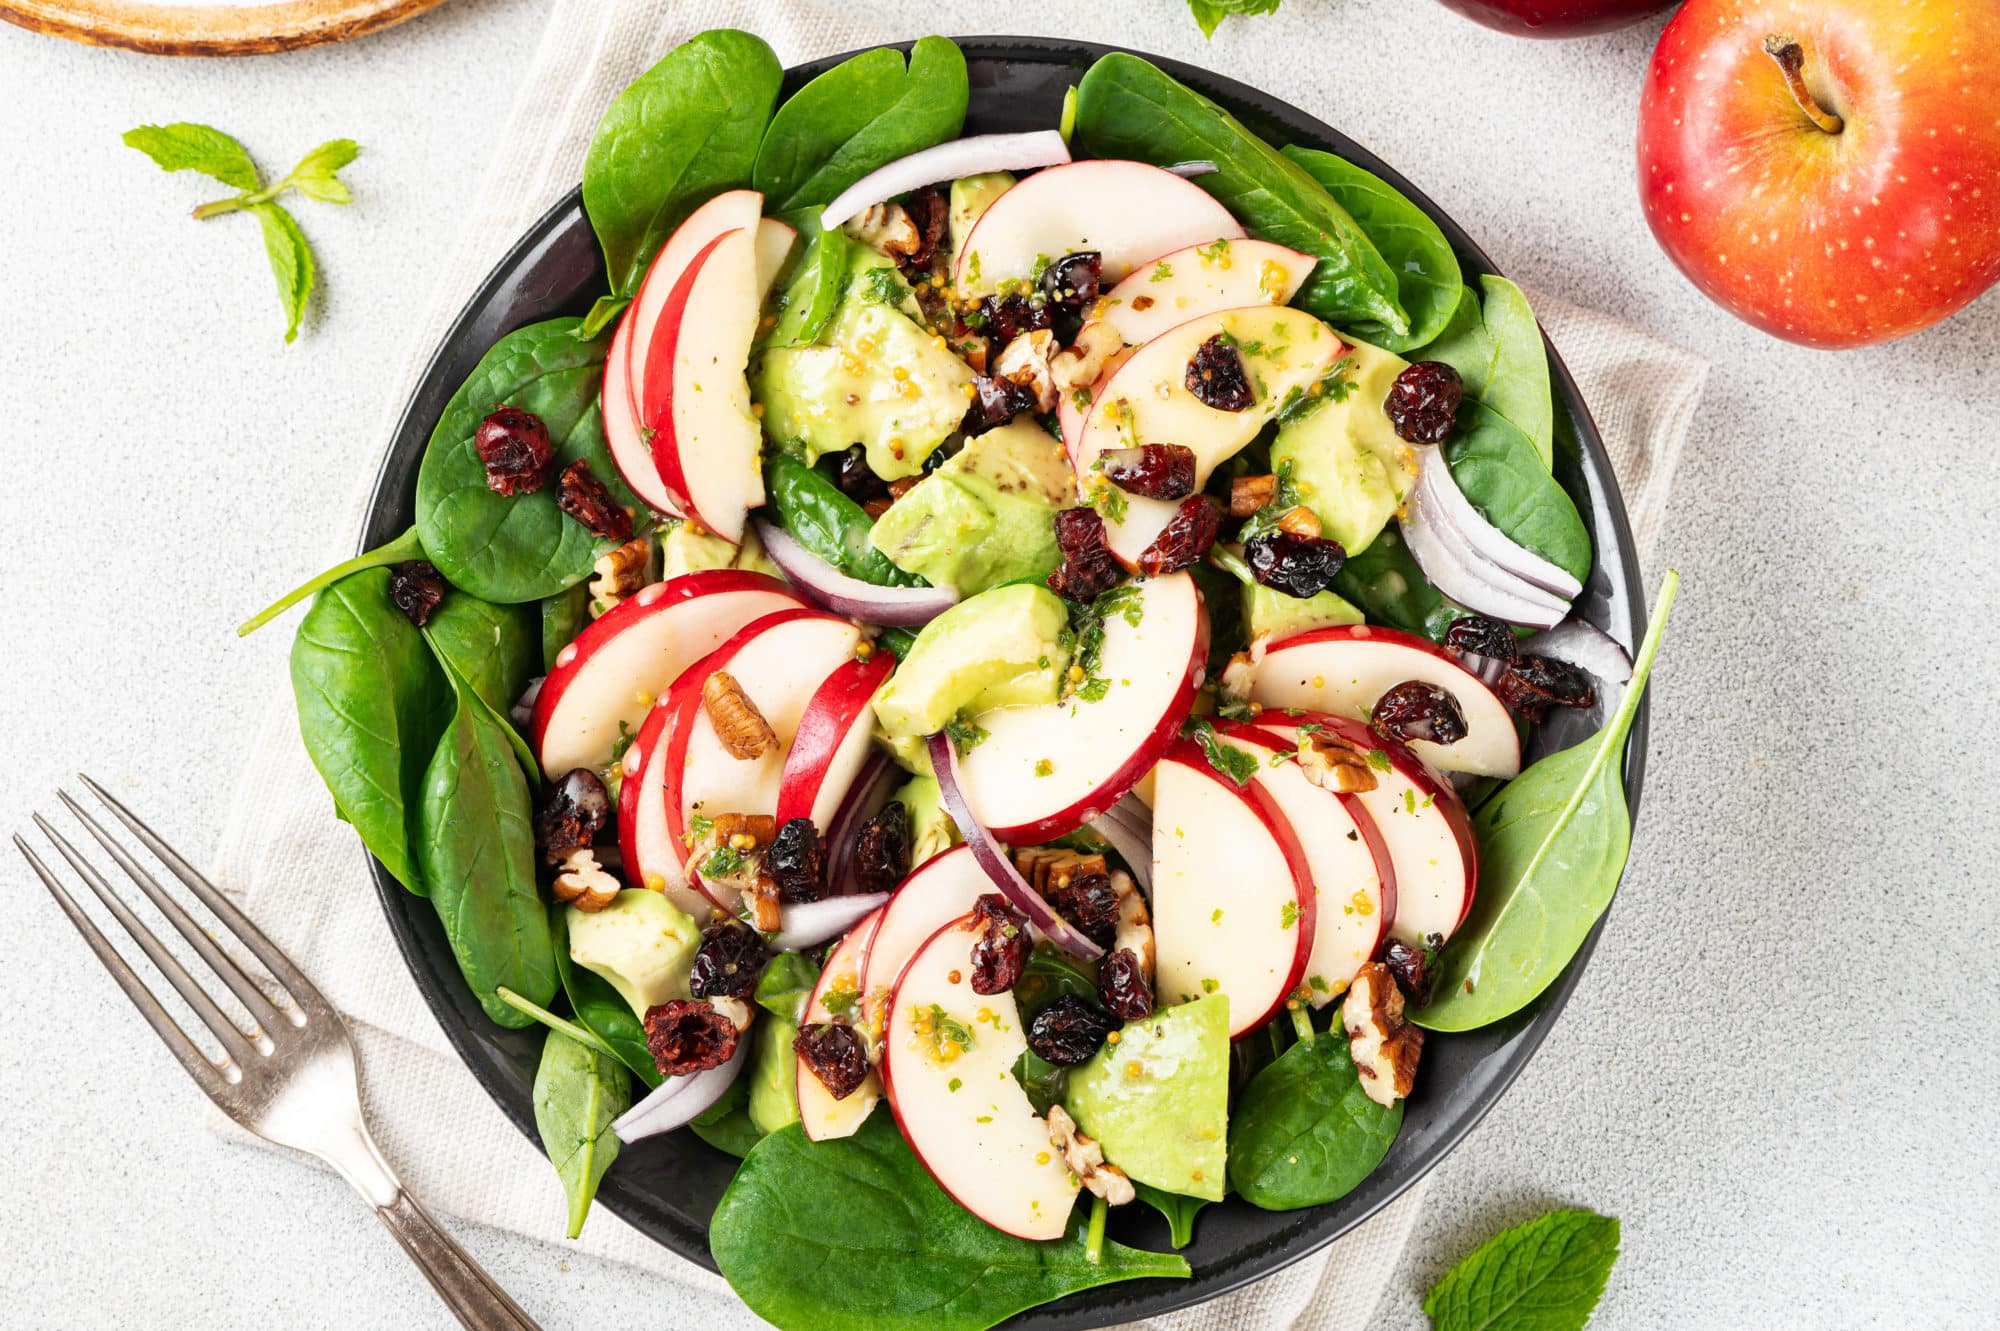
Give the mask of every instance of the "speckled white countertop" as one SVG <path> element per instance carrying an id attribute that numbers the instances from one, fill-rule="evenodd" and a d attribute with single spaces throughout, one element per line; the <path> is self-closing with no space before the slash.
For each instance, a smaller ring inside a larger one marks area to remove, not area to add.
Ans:
<path id="1" fill-rule="evenodd" d="M 1990 572 L 2000 542 L 1999 297 L 1903 344 L 1835 357 L 1777 344 L 1714 309 L 1676 274 L 1646 233 L 1631 183 L 1635 108 L 1653 27 L 1582 43 L 1536 45 L 1485 32 L 1422 0 L 1288 0 L 1280 18 L 1233 25 L 1207 46 L 1173 0 L 1148 32 L 1112 31 L 1083 5 L 1042 0 L 1050 30 L 1194 58 L 1303 104 L 1400 165 L 1519 279 L 1700 350 L 1715 363 L 1656 560 L 1686 578 L 1655 692 L 1653 751 L 1631 867 L 1602 947 L 1555 1034 L 1501 1106 L 1444 1165 L 1376 1325 L 1414 1331 L 1428 1281 L 1492 1230 L 1562 1203 L 1621 1216 L 1626 1244 L 1597 1324 L 1608 1328 L 1987 1328 L 2000 1301 L 2000 988 L 1990 980 L 2000 937 L 2000 810 L 1986 748 L 2000 724 L 2000 606 Z M 399 314 L 427 289 L 543 17 L 535 0 L 456 0 L 430 16 L 346 47 L 246 61 L 175 62 L 83 48 L 0 26 L 0 301 L 7 479 L 0 483 L 0 615 L 10 627 L 0 719 L 0 826 L 12 832 L 77 765 L 113 783 L 194 853 L 213 845 L 259 705 L 283 674 L 287 632 L 235 639 L 243 612 L 346 550 L 342 508 L 383 444 L 373 433 L 398 370 Z M 3 862 L 10 961 L 0 969 L 0 1324 L 25 1328 L 443 1327 L 446 1316 L 343 1184 L 318 1169 L 226 1144 L 201 1129 L 196 1099 L 11 853 Z M 130 125 L 182 118 L 218 123 L 278 169 L 325 136 L 362 142 L 352 209 L 301 208 L 326 280 L 308 335 L 286 348 L 258 238 L 247 221 L 187 222 L 191 189 L 119 145 Z M 477 1226 L 461 1236 L 550 1331 L 646 1323 L 651 1278 Z M 944 1 L 881 4 L 914 33 L 1005 28 L 1011 11 Z M 716 1331 L 756 1324 L 720 1301 L 700 1321 Z"/>

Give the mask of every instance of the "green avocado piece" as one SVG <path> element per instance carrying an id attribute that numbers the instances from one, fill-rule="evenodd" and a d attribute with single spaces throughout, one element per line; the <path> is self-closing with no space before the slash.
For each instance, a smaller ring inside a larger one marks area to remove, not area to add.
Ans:
<path id="1" fill-rule="evenodd" d="M 1319 517 L 1324 535 L 1341 543 L 1351 556 L 1367 548 L 1400 507 L 1414 483 L 1409 447 L 1397 436 L 1383 406 L 1393 381 L 1409 363 L 1396 355 L 1352 339 L 1344 392 L 1331 394 L 1280 429 L 1270 448 L 1274 468 L 1289 461 L 1304 503 Z"/>
<path id="2" fill-rule="evenodd" d="M 962 449 L 883 512 L 869 533 L 872 545 L 895 564 L 938 585 L 971 595 L 1012 580 L 1045 578 L 1062 560 L 1054 535 L 1054 514 L 1075 502 L 1074 486 L 1064 446 L 1032 420 L 1019 419 L 968 440 Z"/>
<path id="3" fill-rule="evenodd" d="M 1277 641 L 1323 627 L 1365 623 L 1365 615 L 1343 598 L 1329 590 L 1307 598 L 1293 597 L 1261 585 L 1250 584 L 1243 587 L 1244 620 L 1247 638 L 1253 642 L 1260 638 Z"/>
<path id="4" fill-rule="evenodd" d="M 746 527 L 741 545 L 733 545 L 722 538 L 699 530 L 695 525 L 684 521 L 675 523 L 660 539 L 663 578 L 670 578 L 691 572 L 734 568 L 782 576 L 766 555 L 753 528 Z"/>
<path id="5" fill-rule="evenodd" d="M 948 241 L 951 253 L 955 256 L 960 252 L 966 235 L 983 214 L 999 196 L 1016 183 L 1016 178 L 1008 172 L 992 172 L 965 177 L 952 181 L 949 192 L 948 223 Z"/>
<path id="6" fill-rule="evenodd" d="M 1117 1044 L 1108 1044 L 1070 1075 L 1065 1104 L 1083 1132 L 1099 1141 L 1107 1157 L 1132 1179 L 1176 1194 L 1222 1201 L 1226 1185 L 1229 1058 L 1229 1011 L 1227 994 L 1218 994 L 1157 1012 L 1147 1019 L 1126 1024 Z"/>
<path id="7" fill-rule="evenodd" d="M 793 1050 L 793 1040 L 799 1030 L 797 1022 L 771 1016 L 756 1025 L 749 1075 L 748 1116 L 761 1135 L 769 1135 L 799 1120 L 796 1085 L 796 1061 Z"/>
<path id="8" fill-rule="evenodd" d="M 648 1009 L 671 999 L 689 998 L 688 977 L 702 933 L 693 919 L 676 908 L 662 893 L 644 889 L 622 889 L 605 908 L 594 913 L 565 908 L 571 960 L 609 981 L 642 1021 Z"/>
<path id="9" fill-rule="evenodd" d="M 933 735 L 962 712 L 973 713 L 996 707 L 1055 702 L 1070 653 L 1059 642 L 1069 621 L 1062 600 L 1044 586 L 1029 583 L 1015 583 L 982 592 L 956 604 L 926 625 L 873 702 L 881 732 L 894 739 Z"/>
<path id="10" fill-rule="evenodd" d="M 903 804 L 909 815 L 912 850 L 911 869 L 954 846 L 959 840 L 955 826 L 943 807 L 938 783 L 932 776 L 916 775 L 896 790 L 893 799 Z"/>

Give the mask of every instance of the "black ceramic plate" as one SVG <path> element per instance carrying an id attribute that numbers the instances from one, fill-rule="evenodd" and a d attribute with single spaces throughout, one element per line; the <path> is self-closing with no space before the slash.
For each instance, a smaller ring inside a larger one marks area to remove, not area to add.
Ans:
<path id="1" fill-rule="evenodd" d="M 1338 1203 L 1292 1213 L 1268 1213 L 1235 1199 L 1202 1211 L 1188 1256 L 1193 1280 L 1131 1282 L 1079 1294 L 1017 1318 L 1010 1326 L 1076 1331 L 1151 1316 L 1200 1302 L 1268 1274 L 1340 1237 L 1378 1211 L 1438 1163 L 1494 1105 L 1554 1025 L 1597 940 L 1594 930 L 1574 963 L 1540 999 L 1507 1021 L 1478 1031 L 1432 1038 L 1396 1144 L 1372 1176 Z M 372 501 L 362 548 L 381 544 L 411 526 L 418 463 L 444 404 L 496 338 L 530 321 L 583 312 L 606 288 L 601 259 L 576 191 L 534 225 L 476 292 L 428 367 L 389 447 Z M 517 1127 L 535 1141 L 530 1088 L 543 1042 L 540 1030 L 505 1031 L 490 1023 L 461 979 L 434 912 L 375 865 L 374 876 L 387 916 L 418 985 L 459 1054 Z M 1603 444 L 1569 374 L 1551 349 L 1554 392 L 1574 448 L 1559 447 L 1555 471 L 1590 527 L 1598 558 L 1576 611 L 1631 647 L 1642 633 L 1646 609 L 1629 524 Z M 738 1162 L 683 1132 L 627 1146 L 603 1182 L 598 1201 L 673 1251 L 712 1270 L 706 1225 Z M 960 40 L 970 67 L 971 101 L 966 133 L 1044 128 L 1056 123 L 1065 91 L 1107 47 L 1053 39 L 975 38 Z M 1466 233 L 1393 169 L 1328 125 L 1241 84 L 1174 61 L 1148 58 L 1226 107 L 1274 143 L 1296 142 L 1338 153 L 1395 184 L 1439 223 L 1468 275 L 1495 269 Z M 1166 1225 L 1151 1209 L 1137 1204 L 1115 1211 L 1110 1233 L 1128 1244 L 1165 1249 Z M 1642 706 L 1632 737 L 1626 771 L 1627 797 L 1636 815 L 1647 739 L 1647 710 Z M 1538 733 L 1537 751 L 1576 743 L 1592 725 L 1591 718 L 1565 713 Z M 787 94 L 845 57 L 829 57 L 789 71 Z"/>

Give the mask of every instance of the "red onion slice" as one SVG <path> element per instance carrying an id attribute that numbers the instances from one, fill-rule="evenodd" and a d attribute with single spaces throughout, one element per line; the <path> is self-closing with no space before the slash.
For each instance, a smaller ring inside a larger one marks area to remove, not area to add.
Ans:
<path id="1" fill-rule="evenodd" d="M 525 731 L 532 723 L 534 707 L 547 676 L 537 676 L 530 680 L 520 697 L 509 710 L 509 717 L 515 726 Z"/>
<path id="2" fill-rule="evenodd" d="M 1438 505 L 1436 487 L 1425 484 L 1436 474 L 1449 471 L 1434 448 L 1422 464 L 1420 480 L 1412 492 L 1400 524 L 1408 549 L 1430 583 L 1446 596 L 1472 610 L 1511 623 L 1547 629 L 1562 621 L 1568 611 L 1568 603 L 1481 557 Z"/>
<path id="3" fill-rule="evenodd" d="M 901 775 L 885 754 L 877 751 L 872 753 L 830 822 L 827 837 L 829 850 L 828 881 L 830 891 L 838 897 L 852 894 L 856 886 L 852 874 L 852 855 L 860 824 L 880 810 Z"/>
<path id="4" fill-rule="evenodd" d="M 832 231 L 876 204 L 931 184 L 983 173 L 1024 170 L 1066 164 L 1073 159 L 1060 132 L 1052 129 L 1014 133 L 979 135 L 953 140 L 898 158 L 867 174 L 836 196 L 822 211 L 821 227 Z"/>
<path id="5" fill-rule="evenodd" d="M 811 601 L 830 612 L 879 625 L 911 628 L 920 627 L 959 601 L 958 593 L 948 588 L 883 587 L 846 575 L 814 554 L 772 522 L 759 518 L 751 520 L 769 557 Z"/>
<path id="6" fill-rule="evenodd" d="M 1213 160 L 1199 159 L 1173 164 L 1163 168 L 1171 173 L 1187 179 L 1217 172 L 1220 168 Z"/>
<path id="7" fill-rule="evenodd" d="M 715 1104 L 732 1085 L 745 1066 L 752 1041 L 746 1029 L 739 1034 L 736 1050 L 726 1062 L 714 1068 L 686 1076 L 669 1078 L 611 1124 L 611 1129 L 621 1140 L 628 1143 L 683 1127 Z"/>
<path id="8" fill-rule="evenodd" d="M 890 899 L 890 892 L 845 896 L 832 896 L 816 902 L 789 904 L 781 907 L 781 930 L 770 939 L 769 946 L 779 952 L 803 951 L 846 933 L 873 910 Z"/>
<path id="9" fill-rule="evenodd" d="M 1570 573 L 1509 538 L 1483 516 L 1458 487 L 1441 448 L 1426 449 L 1417 488 L 1442 519 L 1463 538 L 1463 542 L 1474 556 L 1566 603 L 1574 599 L 1583 587 Z"/>
<path id="10" fill-rule="evenodd" d="M 1031 925 L 1042 935 L 1080 960 L 1091 961 L 1103 956 L 1103 948 L 1065 922 L 1016 869 L 1006 850 L 974 817 L 962 788 L 957 751 L 949 738 L 942 732 L 928 737 L 927 748 L 945 806 L 973 854 L 979 867 L 1009 901 L 1027 915 Z"/>
<path id="11" fill-rule="evenodd" d="M 1126 862 L 1139 885 L 1150 897 L 1152 860 L 1150 825 L 1142 829 L 1132 822 L 1117 816 L 1115 810 L 1092 821 L 1089 826 L 1105 838 Z"/>
<path id="12" fill-rule="evenodd" d="M 1606 685 L 1624 684 L 1631 679 L 1632 661 L 1624 648 L 1602 630 L 1582 620 L 1568 619 L 1554 628 L 1526 639 L 1520 645 L 1521 653 L 1548 657 L 1572 664 L 1592 675 Z"/>

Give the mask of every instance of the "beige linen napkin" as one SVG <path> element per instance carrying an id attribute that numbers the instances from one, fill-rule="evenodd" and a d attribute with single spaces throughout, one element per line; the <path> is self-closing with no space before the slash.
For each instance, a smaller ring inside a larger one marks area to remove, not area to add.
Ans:
<path id="1" fill-rule="evenodd" d="M 511 1126 L 456 1058 L 408 975 L 363 873 L 359 845 L 340 823 L 299 742 L 288 691 L 274 699 L 242 778 L 224 836 L 216 877 L 321 986 L 354 1026 L 366 1069 L 366 1098 L 382 1147 L 417 1193 L 439 1211 L 545 1239 L 562 1234 L 564 1205 L 556 1179 L 537 1149 Z M 629 81 L 690 33 L 718 25 L 759 31 L 788 63 L 951 25 L 932 5 L 888 0 L 857 14 L 844 4 L 742 0 L 556 0 L 541 44 L 496 149 L 484 188 L 408 346 L 405 383 L 382 401 L 386 439 L 417 375 L 470 291 L 525 228 L 579 179 L 586 143 L 605 105 Z M 1707 366 L 1701 359 L 1602 316 L 1535 296 L 1534 307 L 1592 404 L 1624 488 L 1642 555 L 1653 541 Z M 1347 1331 L 1368 1323 L 1421 1205 L 1421 1185 L 1333 1247 L 1234 1295 L 1148 1325 L 1180 1331 Z M 717 1278 L 652 1243 L 600 1207 L 573 1248 L 645 1268 L 662 1278 L 654 1312 L 673 1325 L 676 1287 L 713 1293 L 727 1289 Z M 1101 0 L 1082 35 L 1055 0 L 1032 0 L 1010 11 L 1019 27 L 1115 40 L 1154 13 L 1155 0 Z M 212 1114 L 215 1130 L 243 1135 Z M 347 548 L 329 541 L 329 563 Z"/>

